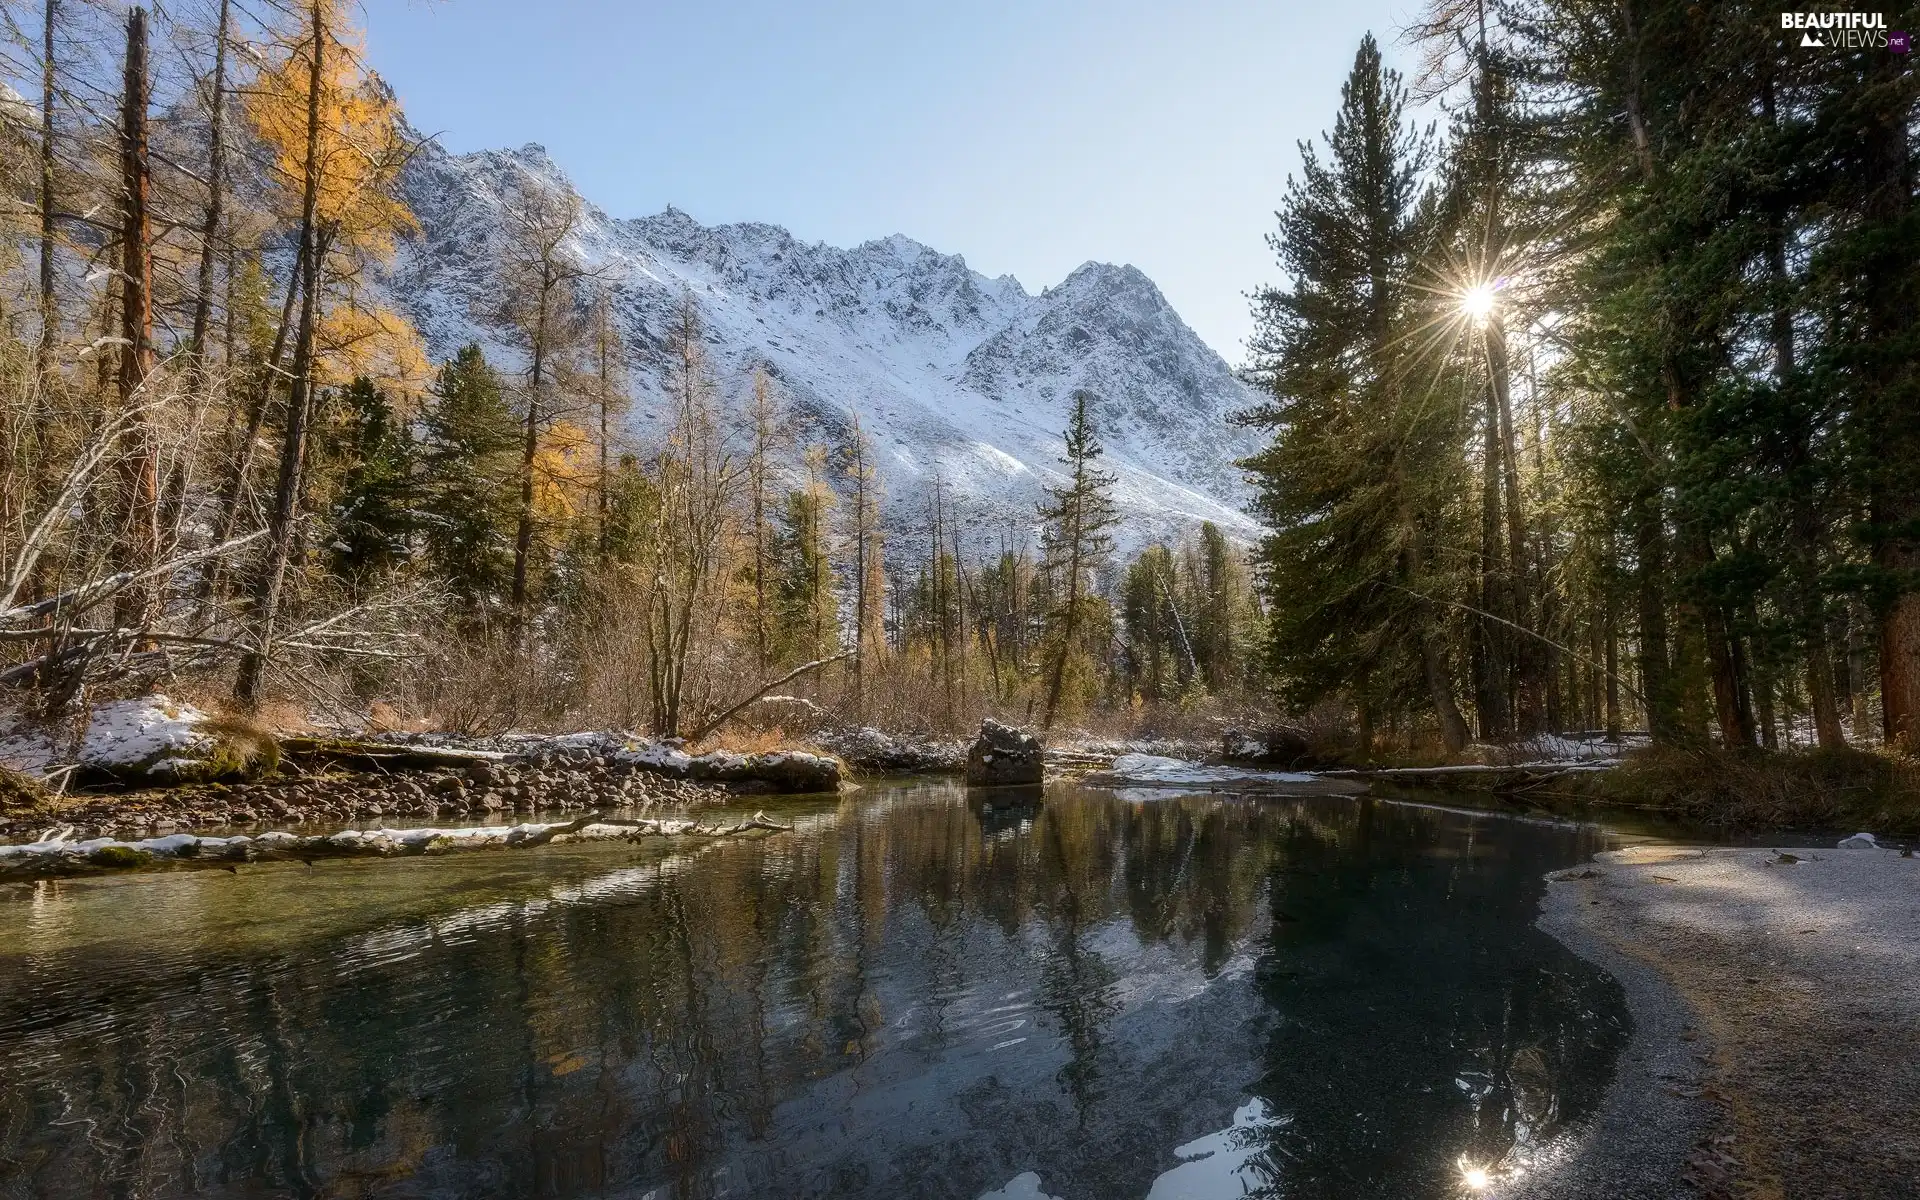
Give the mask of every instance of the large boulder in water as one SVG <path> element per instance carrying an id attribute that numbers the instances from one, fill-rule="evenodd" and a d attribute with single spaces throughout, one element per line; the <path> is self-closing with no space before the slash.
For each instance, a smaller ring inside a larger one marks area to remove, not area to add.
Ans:
<path id="1" fill-rule="evenodd" d="M 1237 730 L 1229 731 L 1223 738 L 1222 757 L 1229 762 L 1282 770 L 1303 770 L 1332 765 L 1324 756 L 1316 753 L 1312 739 L 1303 730 L 1284 726 L 1275 726 L 1251 732 Z"/>
<path id="2" fill-rule="evenodd" d="M 1034 785 L 1042 783 L 1044 778 L 1044 748 L 1037 736 L 988 718 L 982 722 L 979 734 L 969 749 L 966 768 L 966 781 L 969 786 L 985 786 Z"/>

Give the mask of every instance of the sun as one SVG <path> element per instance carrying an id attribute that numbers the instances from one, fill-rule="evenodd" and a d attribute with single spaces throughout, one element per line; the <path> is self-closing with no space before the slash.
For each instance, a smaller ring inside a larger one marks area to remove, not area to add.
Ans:
<path id="1" fill-rule="evenodd" d="M 1492 1174 L 1486 1167 L 1473 1164 L 1463 1154 L 1456 1162 L 1461 1175 L 1461 1181 L 1470 1192 L 1479 1192 L 1486 1190 L 1493 1183 Z"/>
<path id="2" fill-rule="evenodd" d="M 1459 306 L 1462 312 L 1477 322 L 1483 321 L 1492 313 L 1495 303 L 1494 287 L 1490 284 L 1479 284 L 1465 290 L 1459 297 Z"/>

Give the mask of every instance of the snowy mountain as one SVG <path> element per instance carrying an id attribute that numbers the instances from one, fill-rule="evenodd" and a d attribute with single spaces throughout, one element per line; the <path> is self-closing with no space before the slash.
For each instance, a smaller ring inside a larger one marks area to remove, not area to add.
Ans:
<path id="1" fill-rule="evenodd" d="M 922 513 L 935 475 L 949 488 L 964 522 L 987 536 L 1030 527 L 1042 485 L 1056 483 L 1068 397 L 1080 387 L 1097 394 L 1096 418 L 1124 519 L 1123 545 L 1182 534 L 1209 519 L 1240 540 L 1256 535 L 1235 461 L 1256 443 L 1227 419 L 1253 399 L 1225 362 L 1183 323 L 1151 281 L 1134 267 L 1087 263 L 1057 286 L 1032 295 L 1010 275 L 991 280 L 950 256 L 898 235 L 847 249 L 799 241 L 781 227 L 756 223 L 706 227 L 678 211 L 621 221 L 587 204 L 565 249 L 610 295 L 627 348 L 633 432 L 644 439 L 664 411 L 665 329 L 682 294 L 691 293 L 702 314 L 710 359 L 725 395 L 741 398 L 756 364 L 774 377 L 806 440 L 840 445 L 855 413 L 876 444 L 890 519 L 912 525 Z M 437 359 L 476 339 L 498 365 L 515 369 L 523 361 L 512 337 L 495 319 L 504 286 L 498 267 L 507 211 L 532 190 L 571 190 L 571 184 L 539 146 L 455 156 L 428 145 L 410 165 L 402 185 L 421 231 L 404 242 L 385 283 L 395 304 L 417 323 Z"/>

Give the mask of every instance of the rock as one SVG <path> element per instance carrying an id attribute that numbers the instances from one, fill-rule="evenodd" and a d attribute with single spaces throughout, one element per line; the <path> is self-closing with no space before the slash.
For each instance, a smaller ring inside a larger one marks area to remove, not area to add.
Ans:
<path id="1" fill-rule="evenodd" d="M 964 770 L 967 746 L 960 742 L 944 742 L 890 735 L 870 727 L 856 729 L 824 732 L 818 736 L 823 743 L 854 768 L 873 773 L 913 773 L 951 771 L 958 772 Z"/>
<path id="2" fill-rule="evenodd" d="M 834 792 L 838 790 L 843 774 L 840 762 L 832 757 L 801 752 L 779 752 L 749 756 L 750 778 L 765 784 L 774 792 L 792 794 Z"/>
<path id="3" fill-rule="evenodd" d="M 979 734 L 967 752 L 966 781 L 969 786 L 1039 785 L 1044 779 L 1044 748 L 1038 737 L 988 718 L 982 722 Z"/>
<path id="4" fill-rule="evenodd" d="M 259 777 L 277 769 L 280 749 L 272 733 L 246 720 L 211 715 L 191 705 L 173 702 L 161 694 L 102 703 L 93 709 L 79 755 L 84 778 L 105 778 L 136 787 L 177 785 Z"/>
<path id="5" fill-rule="evenodd" d="M 1302 769 L 1325 764 L 1313 753 L 1307 737 L 1300 731 L 1284 727 L 1273 727 L 1257 732 L 1230 731 L 1223 738 L 1223 758 L 1230 762 L 1248 763 L 1284 770 Z"/>
<path id="6" fill-rule="evenodd" d="M 783 794 L 803 794 L 838 791 L 843 772 L 840 761 L 829 756 L 797 751 L 783 751 L 763 754 L 710 753 L 689 760 L 688 769 L 694 778 L 735 786 L 751 783 L 763 783 L 767 792 Z M 663 788 L 675 794 L 700 794 L 702 789 L 690 786 L 687 781 L 669 777 L 661 781 Z"/>

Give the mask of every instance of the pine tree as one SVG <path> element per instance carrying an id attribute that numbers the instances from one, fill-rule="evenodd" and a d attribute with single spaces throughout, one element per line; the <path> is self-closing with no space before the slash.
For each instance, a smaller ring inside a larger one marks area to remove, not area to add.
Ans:
<path id="1" fill-rule="evenodd" d="M 1202 522 L 1198 547 L 1189 572 L 1195 592 L 1191 650 L 1207 689 L 1217 694 L 1236 690 L 1246 678 L 1246 660 L 1255 616 L 1247 576 L 1241 561 L 1221 530 L 1211 522 Z"/>
<path id="2" fill-rule="evenodd" d="M 348 418 L 348 464 L 332 516 L 330 567 L 357 592 L 368 583 L 409 561 L 417 500 L 410 442 L 404 425 L 398 422 L 385 394 L 363 375 L 340 391 Z"/>
<path id="3" fill-rule="evenodd" d="M 847 511 L 849 527 L 842 541 L 851 553 L 849 572 L 853 582 L 854 655 L 852 662 L 852 704 L 855 720 L 862 719 L 865 709 L 865 691 L 868 674 L 885 647 L 883 615 L 885 591 L 884 550 L 880 518 L 882 489 L 872 443 L 855 414 L 849 444 L 846 450 L 851 496 Z"/>
<path id="4" fill-rule="evenodd" d="M 773 643 L 776 659 L 790 663 L 809 661 L 831 654 L 838 646 L 838 607 L 828 535 L 832 494 L 820 477 L 825 457 L 822 447 L 810 447 L 806 456 L 809 478 L 806 486 L 787 494 L 773 544 L 775 625 Z"/>
<path id="5" fill-rule="evenodd" d="M 1104 451 L 1098 440 L 1090 408 L 1096 397 L 1084 390 L 1074 392 L 1061 462 L 1067 469 L 1067 484 L 1062 487 L 1049 487 L 1039 510 L 1043 541 L 1043 569 L 1054 577 L 1058 603 L 1047 613 L 1046 639 L 1049 645 L 1046 690 L 1041 719 L 1042 730 L 1049 729 L 1059 714 L 1075 659 L 1082 651 L 1079 640 L 1099 618 L 1101 607 L 1091 589 L 1092 574 L 1113 550 L 1111 531 L 1119 519 L 1109 491 L 1118 478 L 1097 465 Z"/>

